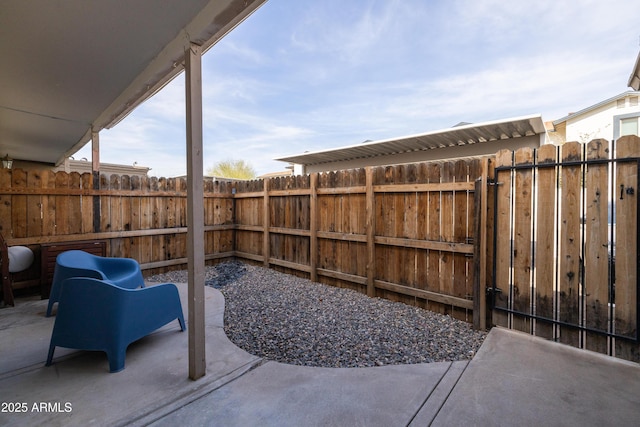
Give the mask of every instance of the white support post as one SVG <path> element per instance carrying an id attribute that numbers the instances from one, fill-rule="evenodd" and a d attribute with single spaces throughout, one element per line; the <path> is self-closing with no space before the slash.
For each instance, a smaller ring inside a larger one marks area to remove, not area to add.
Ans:
<path id="1" fill-rule="evenodd" d="M 204 197 L 203 174 L 203 142 L 202 93 L 201 46 L 191 44 L 185 53 L 186 119 L 187 147 L 187 179 L 188 183 L 187 196 L 187 217 L 188 295 L 189 376 L 193 381 L 206 375 L 205 342 L 204 305 L 205 258 L 204 251 Z"/>

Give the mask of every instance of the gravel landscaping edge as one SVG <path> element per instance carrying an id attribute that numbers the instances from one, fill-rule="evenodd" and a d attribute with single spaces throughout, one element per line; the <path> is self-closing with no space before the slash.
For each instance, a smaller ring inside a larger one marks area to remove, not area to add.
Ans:
<path id="1" fill-rule="evenodd" d="M 378 298 L 371 298 L 352 290 L 329 286 L 262 267 L 235 261 L 229 261 L 206 268 L 205 284 L 219 289 L 225 297 L 224 329 L 228 337 L 235 345 L 256 356 L 288 364 L 323 367 L 362 367 L 464 360 L 472 359 L 488 333 L 481 331 L 475 331 L 469 323 L 413 306 Z M 180 270 L 145 278 L 151 282 L 187 282 L 187 271 Z"/>

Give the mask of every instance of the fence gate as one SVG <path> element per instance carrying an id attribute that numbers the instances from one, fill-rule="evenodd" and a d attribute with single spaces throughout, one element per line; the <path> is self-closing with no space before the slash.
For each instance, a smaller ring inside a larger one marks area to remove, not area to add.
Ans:
<path id="1" fill-rule="evenodd" d="M 489 290 L 493 324 L 525 332 L 551 340 L 633 361 L 640 361 L 638 332 L 639 314 L 638 270 L 639 266 L 638 209 L 640 201 L 640 184 L 638 170 L 640 159 L 640 138 L 632 136 L 610 143 L 604 140 L 594 140 L 587 144 L 567 143 L 563 146 L 545 145 L 536 150 L 503 151 L 497 154 L 494 185 L 495 209 L 493 283 Z"/>

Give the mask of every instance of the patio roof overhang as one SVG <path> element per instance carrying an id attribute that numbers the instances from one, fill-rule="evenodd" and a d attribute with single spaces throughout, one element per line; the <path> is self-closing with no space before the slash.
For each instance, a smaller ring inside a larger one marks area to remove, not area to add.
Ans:
<path id="1" fill-rule="evenodd" d="M 357 144 L 338 148 L 305 153 L 278 158 L 277 160 L 306 166 L 393 155 L 477 144 L 490 144 L 495 141 L 500 141 L 527 136 L 533 136 L 545 133 L 545 127 L 540 115 L 527 116 L 475 124 L 468 124 L 426 133 Z"/>
<path id="2" fill-rule="evenodd" d="M 4 0 L 0 6 L 0 57 L 4 59 L 0 71 L 0 152 L 18 160 L 59 164 L 89 141 L 93 141 L 93 165 L 99 155 L 98 132 L 114 125 L 185 69 L 187 170 L 188 180 L 187 251 L 189 280 L 188 291 L 189 376 L 194 380 L 206 375 L 204 329 L 204 244 L 202 138 L 202 96 L 201 55 L 267 0 L 191 0 L 186 2 L 170 0 L 120 0 L 98 1 Z"/>
<path id="3" fill-rule="evenodd" d="M 3 60 L 0 69 L 0 153 L 19 160 L 58 164 L 86 144 L 93 133 L 111 127 L 180 73 L 184 68 L 185 51 L 191 43 L 201 46 L 203 53 L 267 0 L 191 0 L 184 2 L 169 0 L 114 0 L 106 1 L 66 0 L 62 2 L 46 0 L 5 0 L 0 7 L 0 56 Z"/>

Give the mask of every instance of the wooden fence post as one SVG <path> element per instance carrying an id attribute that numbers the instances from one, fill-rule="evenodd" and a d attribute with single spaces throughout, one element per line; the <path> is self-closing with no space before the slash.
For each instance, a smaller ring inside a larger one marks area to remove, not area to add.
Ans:
<path id="1" fill-rule="evenodd" d="M 494 202 L 495 206 L 494 218 L 495 236 L 500 236 L 501 241 L 511 242 L 512 236 L 511 226 L 512 202 L 512 183 L 511 170 L 496 171 L 495 176 L 496 193 Z M 492 296 L 493 300 L 493 306 L 505 309 L 510 309 L 509 290 L 511 283 L 511 244 L 498 244 L 495 249 L 495 271 L 493 279 L 495 284 L 495 288 Z M 513 152 L 509 150 L 502 150 L 496 154 L 496 167 L 508 167 L 513 166 Z M 493 310 L 492 321 L 494 325 L 510 327 L 509 316 L 505 311 Z"/>
<path id="2" fill-rule="evenodd" d="M 318 173 L 314 173 L 310 175 L 310 215 L 309 219 L 310 237 L 309 258 L 310 266 L 310 280 L 314 282 L 318 281 L 317 269 L 318 251 L 317 231 L 318 227 L 317 222 L 318 212 L 317 199 L 317 195 Z"/>
<path id="3" fill-rule="evenodd" d="M 270 218 L 269 188 L 269 179 L 265 178 L 263 182 L 263 189 L 264 193 L 263 200 L 263 263 L 265 267 L 269 267 L 270 251 L 270 238 L 269 234 Z"/>
<path id="4" fill-rule="evenodd" d="M 373 186 L 373 168 L 368 166 L 365 170 L 366 184 L 365 183 L 366 190 L 366 219 L 365 224 L 367 248 L 367 262 L 366 266 L 367 282 L 367 295 L 371 297 L 375 297 L 375 239 L 375 196 Z"/>
<path id="5" fill-rule="evenodd" d="M 473 226 L 474 234 L 474 243 L 473 266 L 474 272 L 473 276 L 474 280 L 473 285 L 473 325 L 474 329 L 485 329 L 482 325 L 484 317 L 481 312 L 483 307 L 481 302 L 482 286 L 482 281 L 480 276 L 481 266 L 481 253 L 480 249 L 482 234 L 480 230 L 481 220 L 481 211 L 485 208 L 482 204 L 481 197 L 482 188 L 485 184 L 483 179 L 481 178 L 475 182 L 474 201 L 474 205 L 475 209 Z"/>
<path id="6" fill-rule="evenodd" d="M 474 197 L 474 204 L 476 211 L 474 214 L 474 272 L 473 297 L 474 301 L 473 316 L 473 324 L 475 329 L 486 330 L 486 323 L 487 311 L 486 302 L 487 268 L 487 225 L 488 193 L 488 158 L 482 159 L 482 169 L 481 176 L 476 182 Z"/>

